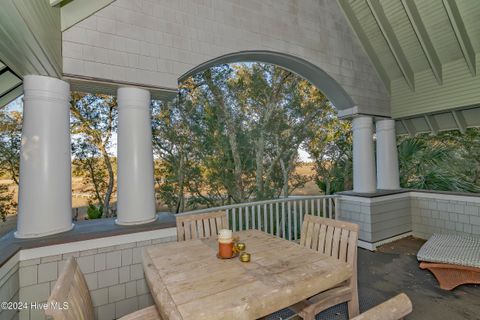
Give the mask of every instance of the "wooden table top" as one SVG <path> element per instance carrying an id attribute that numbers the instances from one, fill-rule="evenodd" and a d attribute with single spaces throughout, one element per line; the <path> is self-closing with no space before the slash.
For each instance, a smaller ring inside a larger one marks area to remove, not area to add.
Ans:
<path id="1" fill-rule="evenodd" d="M 154 299 L 164 319 L 206 319 L 210 320 L 221 319 L 256 319 L 287 307 L 335 286 L 351 277 L 353 269 L 350 265 L 297 244 L 256 230 L 249 230 L 236 233 L 246 245 L 246 252 L 251 253 L 251 261 L 245 264 L 237 258 L 226 260 L 216 259 L 217 245 L 216 239 L 209 239 L 167 243 L 146 248 L 143 253 L 143 260 L 147 279 Z"/>

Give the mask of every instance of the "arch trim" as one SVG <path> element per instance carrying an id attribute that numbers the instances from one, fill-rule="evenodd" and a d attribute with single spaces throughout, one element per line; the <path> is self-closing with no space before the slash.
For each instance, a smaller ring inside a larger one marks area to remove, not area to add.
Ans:
<path id="1" fill-rule="evenodd" d="M 356 105 L 348 93 L 343 88 L 340 84 L 327 73 L 319 67 L 310 62 L 292 55 L 272 51 L 260 50 L 255 50 L 251 51 L 242 51 L 226 54 L 207 61 L 188 71 L 179 77 L 178 81 L 180 82 L 193 75 L 203 71 L 216 65 L 222 64 L 246 62 L 257 62 L 273 64 L 277 65 L 291 72 L 296 74 L 309 81 L 327 96 L 327 97 L 338 110 L 343 110 L 354 109 Z"/>

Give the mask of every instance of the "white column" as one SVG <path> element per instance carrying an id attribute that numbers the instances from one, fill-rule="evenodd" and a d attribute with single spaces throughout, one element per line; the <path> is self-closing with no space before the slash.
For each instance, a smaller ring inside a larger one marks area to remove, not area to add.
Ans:
<path id="1" fill-rule="evenodd" d="M 394 190 L 400 188 L 399 179 L 399 169 L 397 147 L 396 142 L 395 121 L 391 119 L 384 119 L 376 121 L 376 134 L 377 168 L 377 188 L 380 189 Z"/>
<path id="2" fill-rule="evenodd" d="M 117 176 L 117 224 L 126 225 L 142 224 L 155 221 L 156 215 L 154 188 L 153 157 L 150 106 L 151 100 L 149 91 L 132 87 L 118 88 L 117 100 L 118 104 L 118 123 L 117 156 L 118 167 Z"/>
<path id="3" fill-rule="evenodd" d="M 69 118 L 69 110 L 70 88 L 68 83 L 55 78 L 27 74 L 24 78 L 24 112 L 20 158 L 19 194 L 17 230 L 14 237 L 21 238 L 28 238 L 39 237 L 66 231 L 73 229 L 71 207 L 71 156 Z"/>
<path id="4" fill-rule="evenodd" d="M 373 136 L 373 119 L 369 116 L 359 116 L 352 119 L 353 139 L 353 191 L 360 193 L 371 193 L 376 192 L 375 162 Z"/>

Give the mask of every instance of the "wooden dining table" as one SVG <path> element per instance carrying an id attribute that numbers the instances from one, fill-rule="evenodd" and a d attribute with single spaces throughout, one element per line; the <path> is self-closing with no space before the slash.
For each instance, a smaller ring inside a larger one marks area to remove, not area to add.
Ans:
<path id="1" fill-rule="evenodd" d="M 292 305 L 333 287 L 352 277 L 352 266 L 348 264 L 300 245 L 257 230 L 249 230 L 235 233 L 246 246 L 246 252 L 251 253 L 251 262 L 241 262 L 238 258 L 220 259 L 216 257 L 218 246 L 216 239 L 208 239 L 166 243 L 145 248 L 143 252 L 143 262 L 147 282 L 158 310 L 164 320 L 241 319 L 257 319 Z"/>

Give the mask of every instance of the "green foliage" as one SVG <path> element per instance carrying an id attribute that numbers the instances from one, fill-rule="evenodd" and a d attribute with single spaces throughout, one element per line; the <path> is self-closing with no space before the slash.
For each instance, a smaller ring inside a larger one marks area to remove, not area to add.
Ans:
<path id="1" fill-rule="evenodd" d="M 441 191 L 480 192 L 479 178 L 480 168 L 480 131 L 477 129 L 469 129 L 465 135 L 454 131 L 442 133 L 436 136 L 423 135 L 413 138 L 404 137 L 399 139 L 398 150 L 399 154 L 400 180 L 401 186 L 406 188 L 436 190 Z"/>
<path id="2" fill-rule="evenodd" d="M 22 122 L 23 118 L 21 112 L 15 110 L 11 110 L 6 107 L 4 108 L 0 108 L 0 175 L 13 180 L 18 185 L 20 157 L 21 134 Z"/>
<path id="3" fill-rule="evenodd" d="M 333 194 L 340 191 L 351 190 L 353 186 L 353 165 L 352 142 L 352 134 L 350 122 L 341 120 L 337 118 L 335 109 L 331 105 L 328 113 L 323 119 L 321 128 L 309 139 L 308 150 L 314 161 L 316 174 L 315 181 L 319 188 L 326 194 Z"/>
<path id="4" fill-rule="evenodd" d="M 114 192 L 114 170 L 115 160 L 110 153 L 110 149 L 112 146 L 112 136 L 116 129 L 117 123 L 118 111 L 116 107 L 116 100 L 113 96 L 82 94 L 73 91 L 70 109 L 71 113 L 72 153 L 74 157 L 73 166 L 73 174 L 79 176 L 83 177 L 83 182 L 85 186 L 91 186 L 92 190 L 85 190 L 91 193 L 90 201 L 101 204 L 106 217 L 111 217 L 110 205 L 112 193 Z"/>
<path id="5" fill-rule="evenodd" d="M 305 146 L 309 137 L 321 127 L 322 120 L 331 108 L 325 96 L 305 80 L 290 72 L 275 66 L 258 63 L 220 65 L 187 79 L 181 86 L 181 93 L 178 100 L 169 104 L 153 103 L 153 125 L 154 147 L 157 159 L 156 172 L 157 190 L 161 199 L 177 212 L 203 205 L 211 206 L 243 201 L 276 197 L 289 194 L 306 183 L 308 178 L 295 173 L 295 167 L 299 164 L 298 149 Z"/>
<path id="6" fill-rule="evenodd" d="M 6 220 L 7 215 L 15 213 L 17 205 L 16 201 L 15 203 L 13 192 L 10 191 L 8 185 L 2 184 L 0 184 L 0 219 L 5 222 Z"/>
<path id="7" fill-rule="evenodd" d="M 103 213 L 103 206 L 100 204 L 98 207 L 90 203 L 87 209 L 87 215 L 89 220 L 102 218 Z"/>

